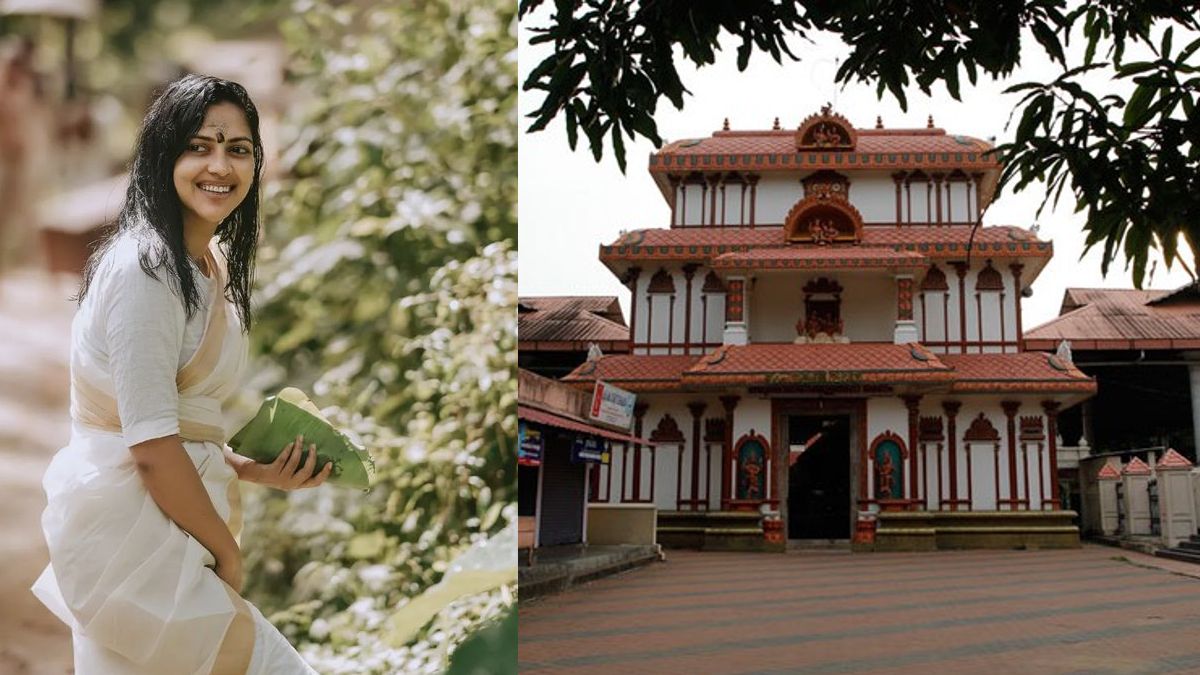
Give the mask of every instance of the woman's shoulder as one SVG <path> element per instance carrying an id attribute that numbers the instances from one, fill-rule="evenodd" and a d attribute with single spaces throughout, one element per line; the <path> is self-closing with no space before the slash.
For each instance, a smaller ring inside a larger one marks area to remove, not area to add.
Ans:
<path id="1" fill-rule="evenodd" d="M 146 291 L 164 290 L 174 292 L 175 285 L 162 257 L 151 244 L 130 233 L 118 232 L 102 255 L 96 269 L 96 281 L 103 287 L 118 283 L 123 287 L 131 287 Z"/>

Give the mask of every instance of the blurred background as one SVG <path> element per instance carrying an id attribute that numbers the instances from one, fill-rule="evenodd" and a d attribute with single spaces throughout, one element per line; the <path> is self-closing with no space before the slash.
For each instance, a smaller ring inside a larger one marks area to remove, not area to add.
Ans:
<path id="1" fill-rule="evenodd" d="M 228 413 L 230 431 L 251 417 L 264 397 L 289 384 L 307 391 L 334 423 L 355 433 L 372 452 L 377 471 L 374 489 L 362 494 L 330 486 L 287 494 L 245 486 L 247 529 L 243 536 L 248 595 L 321 673 L 515 672 L 515 587 L 499 574 L 493 590 L 452 601 L 412 637 L 398 618 L 412 599 L 443 579 L 453 559 L 515 520 L 516 280 L 516 91 L 515 4 L 501 0 L 418 0 L 410 2 L 279 0 L 0 0 L 0 464 L 0 555 L 6 562 L 0 584 L 0 673 L 71 673 L 70 634 L 27 590 L 48 560 L 40 532 L 41 476 L 52 455 L 69 438 L 68 332 L 82 263 L 122 204 L 128 162 L 142 114 L 160 86 L 190 71 L 242 82 L 260 109 L 267 161 L 249 380 Z"/>

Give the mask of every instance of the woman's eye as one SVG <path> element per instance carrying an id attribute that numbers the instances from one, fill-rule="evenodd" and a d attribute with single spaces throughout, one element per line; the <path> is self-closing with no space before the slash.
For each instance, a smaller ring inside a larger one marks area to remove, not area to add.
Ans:
<path id="1" fill-rule="evenodd" d="M 206 150 L 205 146 L 201 144 L 194 144 L 196 143 L 188 145 L 188 150 L 192 152 L 202 152 Z"/>
<path id="2" fill-rule="evenodd" d="M 241 155 L 246 155 L 250 154 L 249 149 L 243 146 L 235 146 L 229 150 L 233 153 Z"/>

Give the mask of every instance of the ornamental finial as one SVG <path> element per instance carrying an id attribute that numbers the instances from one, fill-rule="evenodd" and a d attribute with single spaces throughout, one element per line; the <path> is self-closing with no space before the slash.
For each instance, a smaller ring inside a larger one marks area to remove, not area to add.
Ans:
<path id="1" fill-rule="evenodd" d="M 781 129 L 779 117 L 775 117 L 772 129 L 775 130 L 779 130 Z"/>
<path id="2" fill-rule="evenodd" d="M 884 128 L 881 116 L 877 115 L 875 126 L 876 129 L 882 129 Z"/>
<path id="3" fill-rule="evenodd" d="M 730 122 L 728 117 L 727 116 L 724 120 L 723 125 L 723 130 L 725 131 L 729 131 L 730 129 Z"/>
<path id="4" fill-rule="evenodd" d="M 928 117 L 927 124 L 927 128 L 931 129 L 934 128 L 934 122 L 932 114 L 931 113 Z"/>

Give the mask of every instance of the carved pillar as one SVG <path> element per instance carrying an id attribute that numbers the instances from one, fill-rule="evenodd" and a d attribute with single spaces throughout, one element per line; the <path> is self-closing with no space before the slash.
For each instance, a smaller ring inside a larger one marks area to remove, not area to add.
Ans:
<path id="1" fill-rule="evenodd" d="M 686 287 L 685 300 L 685 317 L 684 340 L 685 345 L 683 354 L 687 355 L 691 353 L 692 346 L 690 332 L 692 321 L 691 314 L 692 308 L 693 278 L 699 265 L 690 263 L 683 266 L 682 270 L 684 274 Z"/>
<path id="2" fill-rule="evenodd" d="M 681 203 L 680 212 L 680 226 L 687 226 L 686 213 L 687 200 L 686 191 L 688 182 L 686 178 L 681 179 L 680 188 L 680 199 Z"/>
<path id="3" fill-rule="evenodd" d="M 728 510 L 731 493 L 733 446 L 734 412 L 740 397 L 735 395 L 719 397 L 725 413 L 725 420 L 724 431 L 725 435 L 724 448 L 722 454 L 721 481 L 721 510 Z"/>
<path id="4" fill-rule="evenodd" d="M 744 277 L 731 277 L 726 284 L 725 313 L 725 326 L 723 336 L 723 344 L 744 345 L 748 343 L 748 335 L 745 306 L 745 299 L 746 281 Z"/>
<path id="5" fill-rule="evenodd" d="M 623 282 L 631 291 L 630 320 L 630 336 L 631 340 L 630 351 L 631 354 L 636 353 L 634 345 L 637 343 L 637 308 L 638 301 L 637 292 L 637 282 L 640 275 L 640 268 L 636 267 L 632 267 L 626 273 Z"/>
<path id="6" fill-rule="evenodd" d="M 761 176 L 757 174 L 750 174 L 746 176 L 750 187 L 750 207 L 749 224 L 752 229 L 755 226 L 756 218 L 756 188 Z"/>
<path id="7" fill-rule="evenodd" d="M 896 275 L 897 289 L 897 320 L 894 331 L 894 344 L 903 344 L 919 342 L 920 338 L 913 317 L 913 288 L 914 280 L 911 274 Z"/>
<path id="8" fill-rule="evenodd" d="M 904 220 L 903 215 L 901 186 L 906 174 L 903 172 L 897 172 L 892 174 L 892 178 L 895 186 L 895 217 L 897 228 Z"/>
<path id="9" fill-rule="evenodd" d="M 1016 418 L 1020 405 L 1020 401 L 1002 401 L 1001 405 L 1007 419 L 1008 465 L 1009 497 L 1007 501 L 1011 510 L 1017 510 L 1020 502 L 1017 490 L 1017 435 Z M 999 493 L 997 496 L 999 501 Z"/>
<path id="10" fill-rule="evenodd" d="M 936 222 L 940 225 L 943 221 L 942 198 L 942 192 L 943 182 L 945 175 L 941 173 L 933 173 L 931 177 L 936 190 Z"/>
<path id="11" fill-rule="evenodd" d="M 692 510 L 699 510 L 700 467 L 701 457 L 702 431 L 701 426 L 702 416 L 706 408 L 706 403 L 697 401 L 688 403 L 688 408 L 692 415 L 693 420 L 692 431 L 692 446 L 691 483 L 690 502 Z"/>
<path id="12" fill-rule="evenodd" d="M 727 222 L 727 210 L 726 187 L 725 177 L 723 175 L 720 185 L 721 206 L 720 208 L 721 216 L 719 225 L 722 227 L 726 226 Z"/>
<path id="13" fill-rule="evenodd" d="M 702 190 L 700 202 L 700 217 L 697 225 L 702 226 L 706 225 L 706 209 L 708 201 L 709 183 L 705 176 L 701 175 L 697 178 Z"/>
<path id="14" fill-rule="evenodd" d="M 967 327 L 966 308 L 965 279 L 968 270 L 966 262 L 953 262 L 952 265 L 954 266 L 958 280 L 959 312 L 960 323 L 959 330 L 959 337 L 960 353 L 965 354 L 966 352 L 967 336 L 966 331 Z"/>
<path id="15" fill-rule="evenodd" d="M 641 462 L 642 448 L 641 444 L 634 444 L 633 448 L 633 462 L 632 471 L 633 475 L 632 484 L 632 502 L 641 502 Z M 642 438 L 644 416 L 648 409 L 648 403 L 642 402 L 637 402 L 634 408 L 634 437 Z"/>
<path id="16" fill-rule="evenodd" d="M 1061 403 L 1056 401 L 1043 401 L 1042 405 L 1046 415 L 1046 428 L 1049 459 L 1049 477 L 1051 492 L 1051 502 L 1053 510 L 1062 509 L 1059 491 L 1057 453 L 1057 418 Z"/>
<path id="17" fill-rule="evenodd" d="M 976 173 L 970 174 L 974 184 L 976 197 L 975 202 L 974 220 L 977 220 L 982 214 L 981 195 L 982 197 L 981 186 L 983 178 L 983 173 Z"/>
<path id="18" fill-rule="evenodd" d="M 677 210 L 680 200 L 679 190 L 681 182 L 681 177 L 671 173 L 668 177 L 668 181 L 671 187 L 672 192 L 671 209 L 671 227 L 681 224 L 677 219 Z"/>
<path id="19" fill-rule="evenodd" d="M 947 428 L 948 471 L 950 499 L 948 501 L 951 510 L 958 510 L 959 505 L 958 492 L 957 449 L 956 417 L 961 407 L 961 402 L 955 401 L 944 401 L 942 405 L 946 416 Z"/>
<path id="20" fill-rule="evenodd" d="M 1016 325 L 1015 335 L 1017 344 L 1017 352 L 1023 351 L 1022 307 L 1023 291 L 1021 278 L 1024 266 L 1019 263 L 1015 263 L 1010 266 L 1014 282 L 1015 321 Z"/>
<path id="21" fill-rule="evenodd" d="M 709 226 L 715 226 L 717 223 L 716 213 L 718 190 L 722 183 L 722 178 L 720 174 L 713 174 L 708 177 L 710 200 Z"/>
<path id="22" fill-rule="evenodd" d="M 924 497 L 918 490 L 918 461 L 917 457 L 919 444 L 919 404 L 921 399 L 921 395 L 906 395 L 901 397 L 906 407 L 908 415 L 908 432 L 910 488 L 909 499 L 915 503 Z M 924 467 L 920 468 L 923 476 Z"/>

